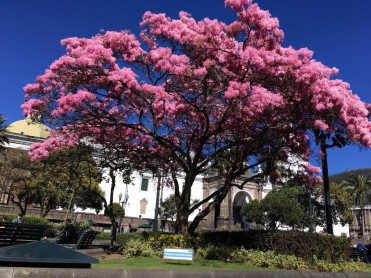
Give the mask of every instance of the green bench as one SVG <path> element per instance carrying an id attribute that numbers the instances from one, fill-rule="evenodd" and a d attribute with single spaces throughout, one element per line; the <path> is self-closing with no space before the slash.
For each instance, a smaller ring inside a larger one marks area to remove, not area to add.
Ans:
<path id="1" fill-rule="evenodd" d="M 6 222 L 4 223 L 0 223 L 0 246 L 6 246 L 11 245 L 31 242 L 38 241 L 42 238 L 46 229 L 46 225 L 28 224 L 10 223 Z"/>
<path id="2" fill-rule="evenodd" d="M 89 231 L 85 231 L 81 233 L 75 244 L 61 244 L 64 246 L 76 249 L 89 249 L 91 246 L 97 234 L 99 234 L 99 232 L 90 230 Z"/>

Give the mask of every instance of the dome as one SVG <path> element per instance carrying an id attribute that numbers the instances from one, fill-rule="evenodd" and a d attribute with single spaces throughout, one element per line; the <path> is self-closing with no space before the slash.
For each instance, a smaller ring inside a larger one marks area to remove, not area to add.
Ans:
<path id="1" fill-rule="evenodd" d="M 41 138 L 48 138 L 50 135 L 50 128 L 43 124 L 39 123 L 32 122 L 32 120 L 28 118 L 21 120 L 12 123 L 6 128 L 6 132 L 25 135 L 28 136 L 36 137 Z"/>

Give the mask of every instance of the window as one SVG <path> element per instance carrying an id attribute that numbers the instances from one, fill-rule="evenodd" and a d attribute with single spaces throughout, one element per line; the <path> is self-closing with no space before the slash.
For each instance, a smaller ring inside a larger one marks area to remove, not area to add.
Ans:
<path id="1" fill-rule="evenodd" d="M 148 191 L 148 179 L 146 178 L 142 178 L 141 189 L 141 191 Z"/>

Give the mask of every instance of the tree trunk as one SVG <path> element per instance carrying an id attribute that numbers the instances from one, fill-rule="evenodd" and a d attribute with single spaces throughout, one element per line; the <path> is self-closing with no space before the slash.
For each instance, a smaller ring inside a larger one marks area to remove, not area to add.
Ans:
<path id="1" fill-rule="evenodd" d="M 110 219 L 112 227 L 111 236 L 110 247 L 112 250 L 115 249 L 117 233 L 117 226 L 114 214 L 113 213 L 113 197 L 114 191 L 116 184 L 116 177 L 113 170 L 111 169 L 109 173 L 109 175 L 111 179 L 110 201 L 109 204 L 108 215 Z"/>
<path id="2" fill-rule="evenodd" d="M 23 207 L 21 201 L 15 201 L 15 199 L 13 195 L 11 195 L 11 202 L 17 206 L 20 210 L 21 215 L 26 215 L 27 207 L 28 200 L 26 198 L 24 201 L 24 205 Z"/>
<path id="3" fill-rule="evenodd" d="M 187 235 L 189 234 L 188 229 L 188 219 L 190 211 L 190 207 L 191 189 L 193 182 L 194 179 L 190 179 L 189 176 L 186 176 L 184 185 L 181 193 L 180 196 L 176 196 L 177 215 L 175 227 L 175 233 L 184 234 L 182 235 Z"/>
<path id="4" fill-rule="evenodd" d="M 112 228 L 111 235 L 110 248 L 111 250 L 115 250 L 116 249 L 116 245 L 117 229 L 118 227 L 114 216 L 109 216 L 111 223 Z"/>

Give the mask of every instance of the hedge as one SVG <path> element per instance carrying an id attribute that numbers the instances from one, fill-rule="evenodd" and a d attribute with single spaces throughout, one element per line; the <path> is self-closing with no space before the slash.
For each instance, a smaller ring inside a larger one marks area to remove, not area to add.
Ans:
<path id="1" fill-rule="evenodd" d="M 349 258 L 350 247 L 350 241 L 346 238 L 333 236 L 325 234 L 320 234 L 297 231 L 236 231 L 234 232 L 222 231 L 220 232 L 206 232 L 199 234 L 201 241 L 204 246 L 211 245 L 223 245 L 239 247 L 243 247 L 246 249 L 251 249 L 265 251 L 273 251 L 277 254 L 293 255 L 310 261 L 315 257 L 320 260 L 325 260 L 331 262 L 337 262 L 340 260 L 345 260 Z"/>

